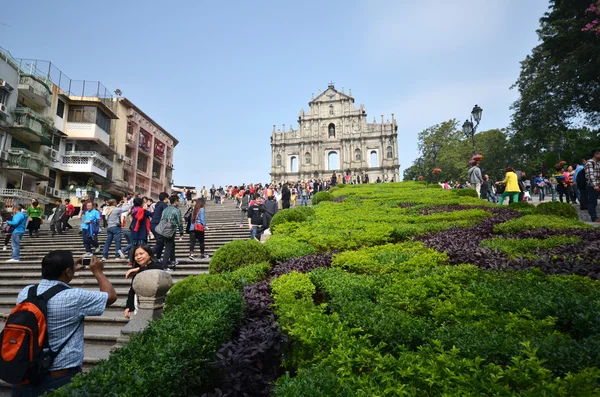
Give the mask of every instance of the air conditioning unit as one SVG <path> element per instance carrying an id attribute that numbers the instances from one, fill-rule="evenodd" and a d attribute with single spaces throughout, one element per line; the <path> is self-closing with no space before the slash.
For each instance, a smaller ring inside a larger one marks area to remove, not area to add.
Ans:
<path id="1" fill-rule="evenodd" d="M 0 150 L 0 161 L 8 161 L 8 152 L 3 150 Z"/>
<path id="2" fill-rule="evenodd" d="M 7 105 L 5 105 L 1 103 L 0 104 L 0 113 L 4 113 L 4 114 L 8 115 L 8 110 L 6 106 Z"/>
<path id="3" fill-rule="evenodd" d="M 59 155 L 57 150 L 50 148 L 48 150 L 48 155 L 54 162 L 58 161 L 58 157 Z"/>
<path id="4" fill-rule="evenodd" d="M 127 159 L 126 163 L 131 166 L 132 164 L 132 160 L 131 159 Z"/>
<path id="5" fill-rule="evenodd" d="M 55 189 L 52 187 L 48 186 L 46 186 L 45 190 L 46 194 L 53 195 L 54 197 L 54 193 Z"/>
<path id="6" fill-rule="evenodd" d="M 11 86 L 5 81 L 1 79 L 0 80 L 0 89 L 3 89 L 7 91 L 12 91 L 13 89 L 13 87 Z"/>
<path id="7" fill-rule="evenodd" d="M 123 161 L 125 160 L 125 155 L 121 154 L 118 154 L 117 156 L 118 160 Z"/>
<path id="8" fill-rule="evenodd" d="M 53 195 L 56 197 L 59 197 L 60 194 L 60 190 L 58 189 L 54 189 Z"/>

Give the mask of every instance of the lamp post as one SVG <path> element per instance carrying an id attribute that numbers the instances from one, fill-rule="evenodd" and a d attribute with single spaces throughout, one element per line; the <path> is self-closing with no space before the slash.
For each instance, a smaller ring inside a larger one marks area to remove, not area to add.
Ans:
<path id="1" fill-rule="evenodd" d="M 438 143 L 434 143 L 431 150 L 431 156 L 433 160 L 433 165 L 434 169 L 437 168 L 437 155 L 439 150 L 441 146 L 442 145 Z M 436 183 L 437 181 L 437 173 L 435 177 Z"/>
<path id="2" fill-rule="evenodd" d="M 464 133 L 467 138 L 471 138 L 473 147 L 473 155 L 477 154 L 476 149 L 475 136 L 477 128 L 481 120 L 482 114 L 482 108 L 477 105 L 475 105 L 472 111 L 470 116 L 470 120 L 467 119 L 463 124 L 462 129 Z"/>
<path id="3" fill-rule="evenodd" d="M 424 162 L 423 158 L 418 158 L 416 162 L 417 163 L 418 171 L 418 176 L 422 174 L 422 167 L 424 163 Z"/>

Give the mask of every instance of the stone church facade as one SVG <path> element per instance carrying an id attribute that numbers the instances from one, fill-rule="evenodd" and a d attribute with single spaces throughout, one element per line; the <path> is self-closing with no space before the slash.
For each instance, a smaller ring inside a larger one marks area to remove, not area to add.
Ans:
<path id="1" fill-rule="evenodd" d="M 308 180 L 314 178 L 329 178 L 335 170 L 339 176 L 348 174 L 367 175 L 371 184 L 378 178 L 399 181 L 399 167 L 397 135 L 397 123 L 393 115 L 385 122 L 382 114 L 380 124 L 373 118 L 373 123 L 368 123 L 366 110 L 362 102 L 357 110 L 351 91 L 345 95 L 343 87 L 341 93 L 331 83 L 326 90 L 310 101 L 308 113 L 301 109 L 298 119 L 298 129 L 294 130 L 291 125 L 287 131 L 284 123 L 279 131 L 274 124 L 271 139 L 272 157 L 271 180 L 276 183 L 288 181 Z"/>

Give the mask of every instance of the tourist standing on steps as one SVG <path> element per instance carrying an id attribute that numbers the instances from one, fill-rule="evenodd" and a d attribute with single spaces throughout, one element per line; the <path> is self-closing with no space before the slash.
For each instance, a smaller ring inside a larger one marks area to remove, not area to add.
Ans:
<path id="1" fill-rule="evenodd" d="M 159 195 L 159 201 L 156 203 L 150 224 L 150 229 L 152 234 L 156 240 L 156 243 L 153 250 L 155 255 L 160 259 L 160 257 L 164 248 L 164 239 L 161 235 L 156 233 L 155 230 L 159 223 L 161 219 L 164 209 L 168 207 L 169 198 L 169 194 L 165 192 L 161 192 Z"/>
<path id="2" fill-rule="evenodd" d="M 73 228 L 68 222 L 71 217 L 74 216 L 75 212 L 75 207 L 71 204 L 70 199 L 65 199 L 66 212 L 65 213 L 64 219 L 63 230 L 72 229 L 74 229 Z"/>
<path id="3" fill-rule="evenodd" d="M 306 184 L 302 184 L 301 191 L 301 206 L 308 206 L 308 198 L 309 194 L 307 185 Z"/>
<path id="4" fill-rule="evenodd" d="M 184 229 L 181 212 L 178 207 L 180 203 L 178 195 L 172 195 L 169 200 L 171 204 L 165 209 L 164 209 L 161 217 L 161 221 L 165 221 L 171 223 L 176 230 L 172 237 L 168 238 L 163 236 L 165 243 L 165 250 L 163 262 L 168 268 L 174 270 L 177 264 L 175 256 L 175 238 L 178 231 L 180 235 L 179 241 L 183 240 Z"/>
<path id="5" fill-rule="evenodd" d="M 136 311 L 137 301 L 137 297 L 133 288 L 133 280 L 137 274 L 145 270 L 164 270 L 164 266 L 160 262 L 155 256 L 151 248 L 146 245 L 135 247 L 133 254 L 133 258 L 132 269 L 128 270 L 125 276 L 126 279 L 132 278 L 132 285 L 129 291 L 126 304 L 126 308 L 124 312 L 124 318 L 130 318 Z"/>
<path id="6" fill-rule="evenodd" d="M 93 256 L 90 263 L 90 269 L 98 283 L 99 291 L 91 291 L 83 289 L 68 287 L 75 273 L 84 268 L 81 264 L 81 258 L 75 261 L 71 252 L 57 250 L 49 253 L 42 259 L 42 279 L 37 286 L 31 285 L 24 288 L 18 295 L 17 304 L 21 303 L 32 293 L 39 295 L 46 293 L 51 295 L 47 302 L 47 331 L 49 347 L 53 351 L 58 351 L 61 345 L 65 344 L 51 364 L 49 374 L 37 385 L 12 386 L 12 396 L 39 396 L 70 383 L 73 377 L 81 371 L 84 355 L 84 327 L 83 320 L 85 316 L 100 316 L 105 310 L 118 299 L 114 288 L 103 272 L 103 264 Z"/>
<path id="7" fill-rule="evenodd" d="M 121 248 L 122 230 L 121 215 L 129 210 L 129 204 L 124 203 L 123 200 L 118 206 L 115 199 L 110 199 L 106 208 L 107 228 L 107 232 L 106 239 L 103 250 L 102 261 L 108 260 L 110 247 L 113 241 L 115 242 L 115 258 L 125 259 L 125 255 Z"/>
<path id="8" fill-rule="evenodd" d="M 62 200 L 57 198 L 56 202 L 56 208 L 52 220 L 51 224 L 51 228 L 52 236 L 55 236 L 58 231 L 59 236 L 63 234 L 63 229 L 62 227 L 64 223 L 64 218 L 66 211 L 66 206 L 62 204 Z"/>
<path id="9" fill-rule="evenodd" d="M 586 162 L 585 169 L 585 175 L 587 184 L 586 187 L 588 202 L 588 211 L 592 222 L 600 223 L 597 214 L 597 210 L 596 210 L 598 195 L 600 191 L 600 149 L 594 149 L 591 154 L 591 158 Z"/>
<path id="10" fill-rule="evenodd" d="M 264 203 L 264 207 L 265 211 L 263 215 L 263 227 L 265 230 L 270 228 L 270 224 L 273 217 L 278 211 L 278 207 L 277 202 L 273 196 L 269 196 L 267 200 Z"/>
<path id="11" fill-rule="evenodd" d="M 248 226 L 251 233 L 250 240 L 255 238 L 260 241 L 263 231 L 263 220 L 262 218 L 265 211 L 263 203 L 259 193 L 255 193 L 254 198 L 249 204 L 248 215 Z"/>
<path id="12" fill-rule="evenodd" d="M 194 222 L 190 224 L 189 229 L 190 240 L 189 257 L 192 260 L 209 258 L 205 253 L 205 231 L 208 230 L 205 219 L 205 200 L 201 198 L 197 200 L 197 201 L 193 211 L 192 218 Z M 196 241 L 197 241 L 200 248 L 200 255 L 198 258 L 194 252 Z"/>
<path id="13" fill-rule="evenodd" d="M 30 207 L 28 207 L 26 213 L 28 217 L 29 222 L 27 228 L 29 231 L 29 237 L 39 237 L 39 231 L 42 220 L 43 210 L 40 205 L 38 201 L 32 200 Z"/>
<path id="14" fill-rule="evenodd" d="M 88 201 L 86 205 L 86 211 L 82 218 L 80 227 L 82 236 L 83 244 L 87 255 L 89 256 L 93 255 L 92 251 L 92 247 L 94 247 L 96 252 L 99 252 L 98 233 L 99 233 L 101 216 L 99 211 L 93 208 L 92 202 Z"/>
<path id="15" fill-rule="evenodd" d="M 27 215 L 23 211 L 24 207 L 20 204 L 13 207 L 13 216 L 11 220 L 6 223 L 13 228 L 12 233 L 12 240 L 11 244 L 12 252 L 11 259 L 7 260 L 7 262 L 19 262 L 20 258 L 20 243 L 23 235 L 25 231 L 25 227 L 28 219 Z"/>
<path id="16" fill-rule="evenodd" d="M 133 200 L 133 207 L 131 210 L 131 241 L 129 245 L 133 248 L 129 252 L 129 263 L 133 264 L 133 253 L 137 246 L 147 245 L 148 241 L 148 237 L 150 230 L 150 221 L 152 213 L 143 207 L 143 200 L 138 197 Z"/>
<path id="17" fill-rule="evenodd" d="M 291 193 L 289 187 L 287 183 L 284 183 L 282 189 L 281 193 L 282 207 L 284 209 L 286 209 L 290 208 Z"/>

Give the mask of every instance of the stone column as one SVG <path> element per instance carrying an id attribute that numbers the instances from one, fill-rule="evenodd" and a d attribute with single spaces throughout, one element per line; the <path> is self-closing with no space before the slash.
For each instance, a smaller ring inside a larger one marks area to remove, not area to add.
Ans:
<path id="1" fill-rule="evenodd" d="M 113 348 L 113 350 L 122 346 L 128 342 L 132 334 L 142 331 L 153 320 L 161 317 L 166 295 L 173 283 L 170 273 L 162 270 L 148 270 L 140 273 L 134 278 L 133 287 L 139 301 L 139 306 L 138 311 L 123 328 L 120 336 L 117 340 L 117 344 Z"/>

